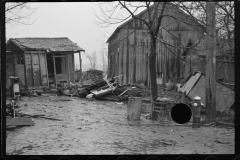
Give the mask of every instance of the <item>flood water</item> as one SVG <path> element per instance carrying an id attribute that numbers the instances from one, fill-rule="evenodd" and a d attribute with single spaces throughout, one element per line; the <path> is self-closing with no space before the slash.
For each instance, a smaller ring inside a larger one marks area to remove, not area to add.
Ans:
<path id="1" fill-rule="evenodd" d="M 115 102 L 103 101 L 90 101 L 76 97 L 72 98 L 72 101 L 62 101 L 65 97 L 60 98 L 56 96 L 40 96 L 31 98 L 24 97 L 18 103 L 20 107 L 20 112 L 32 115 L 43 114 L 47 117 L 59 119 L 63 121 L 58 121 L 39 118 L 33 118 L 35 125 L 33 126 L 17 128 L 13 130 L 7 131 L 6 148 L 8 155 L 54 155 L 97 154 L 161 154 L 189 154 L 193 153 L 214 154 L 234 153 L 234 129 L 207 128 L 203 127 L 196 130 L 188 126 L 163 126 L 156 122 L 149 120 L 142 116 L 139 121 L 129 121 L 126 119 L 127 105 L 116 104 Z M 214 139 L 221 138 L 230 143 L 224 144 L 214 143 Z M 213 146 L 205 145 L 212 142 Z"/>

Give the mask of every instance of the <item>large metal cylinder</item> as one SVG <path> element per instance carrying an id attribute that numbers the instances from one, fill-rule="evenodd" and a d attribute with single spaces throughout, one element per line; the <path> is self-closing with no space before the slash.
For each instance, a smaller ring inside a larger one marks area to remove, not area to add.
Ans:
<path id="1" fill-rule="evenodd" d="M 142 103 L 142 99 L 140 98 L 129 98 L 127 108 L 127 119 L 130 120 L 139 120 L 141 116 Z"/>

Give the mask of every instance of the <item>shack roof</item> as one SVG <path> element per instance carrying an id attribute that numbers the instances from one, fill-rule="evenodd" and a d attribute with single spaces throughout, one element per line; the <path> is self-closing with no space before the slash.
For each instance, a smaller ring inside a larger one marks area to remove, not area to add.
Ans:
<path id="1" fill-rule="evenodd" d="M 75 51 L 73 52 L 81 51 L 85 51 L 84 49 L 80 47 L 75 43 L 74 43 L 69 39 L 66 37 L 48 38 L 42 38 L 38 37 L 40 38 L 10 38 L 7 44 L 11 42 L 11 41 L 17 45 L 19 47 L 24 50 L 37 50 L 56 51 L 61 52 L 66 51 Z"/>
<path id="2" fill-rule="evenodd" d="M 171 2 L 168 2 L 167 5 L 171 5 L 174 9 L 176 9 L 181 13 L 188 17 L 190 17 L 191 20 L 197 25 L 203 29 L 204 32 L 205 28 L 202 26 L 204 25 L 202 25 L 192 18 L 187 14 L 184 12 L 176 5 Z M 106 43 L 108 43 L 113 36 L 117 34 L 118 30 L 124 26 L 125 25 L 134 20 L 134 18 L 131 18 L 129 19 L 125 22 L 116 28 L 112 35 L 107 39 Z M 140 17 L 142 15 L 146 12 L 147 12 L 147 9 L 144 10 L 139 13 L 140 14 L 135 15 L 136 17 Z M 151 9 L 155 6 L 153 5 L 151 5 L 150 8 Z"/>

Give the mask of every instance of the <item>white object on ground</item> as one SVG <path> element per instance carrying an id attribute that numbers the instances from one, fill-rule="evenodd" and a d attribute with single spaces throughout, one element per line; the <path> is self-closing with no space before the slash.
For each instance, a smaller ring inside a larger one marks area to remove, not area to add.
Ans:
<path id="1" fill-rule="evenodd" d="M 94 94 L 89 94 L 85 97 L 88 98 L 92 98 Z"/>
<path id="2" fill-rule="evenodd" d="M 116 104 L 117 104 L 121 105 L 125 103 L 121 102 L 116 102 Z"/>

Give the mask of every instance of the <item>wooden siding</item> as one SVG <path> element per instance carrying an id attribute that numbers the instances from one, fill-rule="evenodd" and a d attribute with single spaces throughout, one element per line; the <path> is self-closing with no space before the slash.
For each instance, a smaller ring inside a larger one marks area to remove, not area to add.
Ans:
<path id="1" fill-rule="evenodd" d="M 20 80 L 25 86 L 25 80 L 24 69 L 24 65 L 16 64 L 15 65 L 15 74 L 17 78 L 18 76 Z"/>
<path id="2" fill-rule="evenodd" d="M 8 88 L 10 86 L 10 82 L 9 77 L 11 76 L 15 76 L 15 72 L 14 69 L 15 71 L 14 62 L 14 56 L 15 58 L 14 54 L 9 53 L 11 54 L 6 54 L 6 87 Z"/>
<path id="3" fill-rule="evenodd" d="M 27 53 L 25 54 L 25 58 L 26 72 L 26 77 L 28 86 L 31 86 L 29 87 L 33 86 L 33 76 L 32 67 L 32 63 L 31 54 Z"/>
<path id="4" fill-rule="evenodd" d="M 74 60 L 72 54 L 67 54 L 68 58 L 67 57 L 68 61 L 68 65 L 70 73 L 70 82 L 73 83 L 74 83 Z"/>
<path id="5" fill-rule="evenodd" d="M 41 66 L 40 70 L 42 78 L 41 77 L 42 81 L 42 85 L 44 86 L 48 86 L 48 81 L 47 77 L 48 79 L 47 72 L 47 68 L 46 63 L 47 65 L 45 57 L 46 52 L 45 54 L 40 54 L 40 66 Z"/>
<path id="6" fill-rule="evenodd" d="M 145 25 L 144 25 L 135 31 L 133 30 L 141 24 L 135 20 L 132 20 L 127 23 L 118 29 L 117 33 L 109 39 L 109 58 L 110 70 L 108 76 L 115 76 L 123 74 L 123 78 L 119 78 L 119 82 L 124 84 L 129 83 L 143 83 L 148 86 L 150 85 L 150 81 L 148 57 L 150 53 L 150 35 L 145 36 L 147 33 L 147 29 Z M 180 21 L 170 17 L 164 17 L 162 21 L 162 25 L 160 28 L 164 26 L 166 27 L 166 29 L 162 29 L 158 32 L 163 38 L 158 37 L 170 45 L 179 46 L 179 48 L 169 46 L 167 47 L 163 44 L 157 41 L 156 72 L 163 72 L 163 83 L 165 84 L 169 79 L 176 78 L 185 78 L 189 75 L 186 73 L 186 69 L 190 70 L 189 63 L 185 63 L 177 56 L 180 56 L 190 39 L 196 44 L 203 33 L 204 32 L 198 31 L 202 29 L 196 26 L 192 27 Z M 170 14 L 174 16 L 178 19 L 183 19 L 189 23 L 196 24 L 187 16 L 175 9 L 170 9 L 166 11 L 166 14 Z M 203 51 L 198 50 L 195 54 L 204 54 Z M 200 43 L 198 46 L 201 48 L 204 43 Z M 146 14 L 140 15 L 147 18 Z M 119 47 L 119 53 L 117 52 Z M 132 34 L 128 36 L 131 32 Z"/>
<path id="7" fill-rule="evenodd" d="M 46 54 L 50 54 L 52 53 L 47 53 L 44 51 L 24 51 L 20 49 L 17 45 L 12 42 L 11 42 L 7 44 L 7 50 L 10 50 L 11 52 L 6 54 L 6 75 L 7 81 L 6 86 L 7 88 L 9 84 L 8 81 L 8 77 L 13 76 L 18 76 L 24 85 L 26 83 L 28 84 L 26 85 L 30 87 L 35 86 L 48 86 L 48 69 L 47 65 Z M 70 75 L 70 82 L 74 83 L 74 67 L 75 69 L 74 62 L 74 57 L 72 52 L 69 53 L 65 52 L 64 55 L 67 55 L 68 59 L 67 63 L 69 66 L 69 68 L 62 66 L 66 66 L 65 62 L 61 65 L 62 69 L 66 72 L 65 75 L 59 75 L 63 78 L 67 79 L 68 82 L 68 72 Z M 25 57 L 23 56 L 23 64 L 18 64 L 19 62 L 19 56 L 23 55 L 23 53 L 25 53 Z M 25 73 L 26 75 L 26 80 L 25 77 Z"/>
<path id="8" fill-rule="evenodd" d="M 41 82 L 40 77 L 41 79 L 40 74 L 40 70 L 38 57 L 38 53 L 31 53 L 32 60 L 32 64 L 33 74 L 34 86 L 41 86 Z"/>

